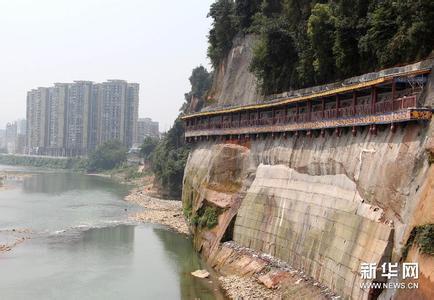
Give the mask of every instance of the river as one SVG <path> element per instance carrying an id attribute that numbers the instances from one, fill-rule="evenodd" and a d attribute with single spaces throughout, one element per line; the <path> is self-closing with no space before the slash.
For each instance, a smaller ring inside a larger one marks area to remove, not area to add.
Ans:
<path id="1" fill-rule="evenodd" d="M 194 250 L 190 240 L 161 226 L 146 224 L 134 224 L 129 219 L 130 214 L 140 209 L 133 204 L 125 202 L 123 198 L 128 192 L 129 187 L 114 182 L 109 179 L 78 174 L 12 167 L 0 166 L 0 172 L 7 172 L 6 189 L 0 190 L 0 244 L 10 243 L 15 239 L 23 237 L 31 237 L 9 251 L 0 253 L 0 299 L 224 299 L 214 280 L 200 279 L 191 276 L 190 272 L 206 267 Z"/>

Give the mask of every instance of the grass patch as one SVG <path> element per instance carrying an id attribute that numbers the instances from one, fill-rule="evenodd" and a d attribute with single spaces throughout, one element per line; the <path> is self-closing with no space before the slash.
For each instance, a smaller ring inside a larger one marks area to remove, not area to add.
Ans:
<path id="1" fill-rule="evenodd" d="M 431 166 L 434 162 L 434 149 L 429 149 L 431 150 L 427 150 L 428 160 L 428 161 Z"/>
<path id="2" fill-rule="evenodd" d="M 184 215 L 189 219 L 191 224 L 200 228 L 206 228 L 211 229 L 218 225 L 218 217 L 221 212 L 218 208 L 211 206 L 204 206 L 195 214 L 193 215 L 191 208 L 187 208 L 189 207 L 184 208 Z"/>
<path id="3" fill-rule="evenodd" d="M 411 232 L 406 244 L 402 251 L 402 256 L 403 260 L 405 260 L 411 247 L 416 244 L 421 253 L 430 255 L 434 255 L 434 224 L 428 224 L 426 225 L 420 226 L 413 228 L 412 232 Z"/>

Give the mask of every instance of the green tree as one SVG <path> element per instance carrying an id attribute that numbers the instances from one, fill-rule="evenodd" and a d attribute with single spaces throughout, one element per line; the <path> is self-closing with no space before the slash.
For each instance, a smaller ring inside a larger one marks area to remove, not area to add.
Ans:
<path id="1" fill-rule="evenodd" d="M 358 44 L 361 37 L 366 28 L 367 15 L 370 1 L 362 0 L 339 0 L 334 4 L 335 16 L 336 14 L 335 22 L 336 30 L 333 51 L 336 61 L 336 66 L 339 78 L 348 77 L 355 74 L 359 74 L 365 66 L 360 63 L 362 59 L 359 52 Z"/>
<path id="2" fill-rule="evenodd" d="M 235 14 L 235 2 L 232 0 L 218 0 L 211 5 L 208 17 L 212 17 L 213 21 L 212 27 L 209 33 L 208 40 L 209 44 L 208 51 L 208 56 L 216 69 L 220 63 L 228 53 L 232 46 L 232 42 L 238 31 L 237 22 Z"/>
<path id="3" fill-rule="evenodd" d="M 181 196 L 182 188 L 182 183 L 185 165 L 189 154 L 189 148 L 184 141 L 184 129 L 183 122 L 179 119 L 177 119 L 172 127 L 163 138 L 156 147 L 151 158 L 152 168 L 156 176 L 164 190 L 167 191 L 170 197 L 178 198 Z"/>
<path id="4" fill-rule="evenodd" d="M 117 140 L 113 140 L 105 143 L 98 147 L 95 151 L 90 154 L 88 164 L 88 171 L 110 170 L 121 165 L 127 158 L 127 147 L 123 146 L 121 142 Z"/>
<path id="5" fill-rule="evenodd" d="M 309 18 L 307 31 L 314 53 L 315 82 L 320 83 L 335 79 L 336 77 L 335 59 L 333 55 L 333 49 L 335 33 L 335 25 L 336 19 L 329 4 L 323 4 L 317 3 L 313 8 Z"/>
<path id="6" fill-rule="evenodd" d="M 262 0 L 237 0 L 235 3 L 235 13 L 237 18 L 238 24 L 240 29 L 244 31 L 248 31 L 248 30 L 252 24 L 254 15 L 259 12 L 261 9 Z"/>
<path id="7" fill-rule="evenodd" d="M 401 63 L 422 59 L 428 55 L 433 50 L 434 40 L 434 5 L 433 1 L 427 0 L 409 1 L 401 0 L 387 0 L 378 2 L 368 16 L 367 29 L 366 34 L 361 38 L 360 45 L 361 50 L 376 57 L 377 67 L 386 67 Z"/>
<path id="8" fill-rule="evenodd" d="M 203 107 L 205 100 L 206 94 L 211 87 L 212 83 L 212 79 L 213 75 L 207 69 L 201 65 L 201 66 L 197 67 L 193 69 L 192 74 L 189 79 L 191 86 L 191 91 L 185 94 L 185 102 L 181 108 L 181 111 L 199 111 Z M 199 102 L 194 104 L 190 102 L 194 98 Z"/>
<path id="9" fill-rule="evenodd" d="M 178 198 L 181 196 L 184 170 L 190 150 L 189 146 L 185 142 L 184 138 L 185 130 L 183 122 L 178 117 L 175 121 L 171 129 L 155 144 L 156 140 L 146 139 L 141 149 L 143 154 L 150 160 L 152 169 L 163 190 L 171 197 Z M 191 91 L 185 94 L 185 102 L 181 109 L 182 113 L 189 109 L 190 104 L 190 100 L 193 96 L 201 100 L 205 97 L 212 83 L 212 73 L 210 73 L 202 65 L 193 69 L 192 74 L 189 79 L 191 84 Z"/>
<path id="10" fill-rule="evenodd" d="M 332 1 L 308 0 L 262 0 L 259 11 L 252 18 L 245 1 L 236 2 L 236 16 L 241 18 L 239 31 L 247 31 L 242 27 L 250 25 L 249 31 L 260 35 L 251 65 L 251 69 L 257 77 L 265 94 L 322 84 L 373 71 L 377 69 L 415 61 L 427 58 L 433 50 L 434 42 L 434 2 L 430 0 L 336 0 Z M 280 58 L 283 54 L 292 58 Z M 280 34 L 278 39 L 276 33 Z"/>
<path id="11" fill-rule="evenodd" d="M 290 89 L 297 60 L 297 52 L 293 40 L 292 34 L 289 30 L 288 23 L 282 18 L 268 21 L 261 34 L 261 38 L 254 50 L 254 56 L 250 68 L 259 80 L 261 88 L 264 94 L 270 94 L 279 92 Z"/>
<path id="12" fill-rule="evenodd" d="M 193 69 L 192 74 L 189 79 L 191 86 L 191 92 L 188 94 L 194 95 L 194 96 L 199 98 L 203 98 L 211 86 L 212 82 L 212 74 L 208 72 L 206 68 L 201 65 L 200 66 Z"/>
<path id="13" fill-rule="evenodd" d="M 149 161 L 151 157 L 151 156 L 158 144 L 159 140 L 156 138 L 150 137 L 146 137 L 140 147 L 140 153 L 145 160 L 145 161 Z"/>

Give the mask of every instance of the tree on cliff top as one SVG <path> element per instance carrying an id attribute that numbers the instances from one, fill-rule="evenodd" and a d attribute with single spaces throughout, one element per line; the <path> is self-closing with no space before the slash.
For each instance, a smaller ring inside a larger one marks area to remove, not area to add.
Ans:
<path id="1" fill-rule="evenodd" d="M 238 30 L 235 15 L 235 2 L 232 0 L 218 0 L 211 5 L 208 16 L 213 19 L 212 28 L 209 33 L 208 40 L 209 44 L 208 51 L 208 55 L 214 67 L 217 68 L 222 59 L 227 55 L 232 46 L 232 42 Z"/>
<path id="2" fill-rule="evenodd" d="M 434 1 L 430 0 L 411 1 L 407 0 L 339 0 L 330 1 L 308 0 L 216 0 L 211 6 L 209 15 L 214 21 L 210 31 L 208 55 L 215 69 L 221 63 L 230 51 L 235 36 L 251 32 L 256 34 L 259 40 L 255 48 L 251 69 L 256 76 L 264 94 L 277 93 L 289 90 L 327 83 L 392 66 L 416 61 L 427 58 L 434 49 Z"/>
<path id="3" fill-rule="evenodd" d="M 209 72 L 206 68 L 201 65 L 193 69 L 192 74 L 189 79 L 191 86 L 191 91 L 184 95 L 185 101 L 183 105 L 180 110 L 182 112 L 186 112 L 199 111 L 203 106 L 207 92 L 211 87 L 213 74 Z M 195 103 L 191 103 L 192 99 L 195 99 L 199 102 Z"/>

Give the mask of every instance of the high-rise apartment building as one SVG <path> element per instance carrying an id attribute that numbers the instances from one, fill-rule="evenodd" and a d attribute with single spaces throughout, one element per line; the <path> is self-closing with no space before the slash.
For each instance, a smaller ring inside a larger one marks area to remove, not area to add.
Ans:
<path id="1" fill-rule="evenodd" d="M 65 117 L 67 98 L 68 96 L 69 84 L 57 83 L 53 87 L 49 88 L 49 92 L 48 109 L 49 113 L 48 126 L 48 137 L 47 154 L 57 156 L 64 155 L 65 143 L 65 125 L 66 115 Z"/>
<path id="2" fill-rule="evenodd" d="M 89 121 L 89 113 L 92 95 L 93 95 L 93 83 L 88 81 L 76 81 L 68 87 L 69 88 L 66 106 L 66 120 L 65 124 L 66 128 L 65 133 L 65 145 L 68 156 L 72 156 L 83 155 L 87 153 L 88 147 Z"/>
<path id="3" fill-rule="evenodd" d="M 98 85 L 97 98 L 99 110 L 97 123 L 98 139 L 99 145 L 111 140 L 115 140 L 124 141 L 125 115 L 126 98 L 127 90 L 127 82 L 120 80 L 110 80 Z"/>
<path id="4" fill-rule="evenodd" d="M 5 135 L 6 147 L 8 153 L 15 153 L 16 149 L 16 141 L 18 133 L 17 129 L 17 122 L 13 122 L 11 123 L 7 123 L 5 131 Z"/>
<path id="5" fill-rule="evenodd" d="M 25 150 L 26 136 L 26 120 L 21 119 L 16 121 L 7 123 L 5 129 L 0 129 L 0 151 L 12 154 L 18 153 L 22 154 Z"/>
<path id="6" fill-rule="evenodd" d="M 97 142 L 101 144 L 110 140 L 120 140 L 126 147 L 131 147 L 134 141 L 138 117 L 139 93 L 139 84 L 133 83 L 128 83 L 122 80 L 108 80 L 108 81 L 97 85 L 94 92 L 97 96 L 96 100 L 94 117 L 96 120 Z"/>
<path id="7" fill-rule="evenodd" d="M 136 138 L 137 134 L 138 113 L 139 107 L 139 84 L 134 83 L 130 83 L 127 87 L 126 109 L 124 131 L 125 129 L 125 143 L 128 147 L 132 147 Z"/>
<path id="8" fill-rule="evenodd" d="M 0 129 L 0 152 L 4 152 L 6 149 L 5 131 L 4 129 Z"/>
<path id="9" fill-rule="evenodd" d="M 24 136 L 26 135 L 27 121 L 26 119 L 20 119 L 16 121 L 17 123 L 17 131 L 18 135 L 24 135 Z"/>
<path id="10" fill-rule="evenodd" d="M 135 144 L 140 145 L 141 145 L 146 137 L 151 137 L 158 138 L 159 136 L 159 123 L 154 121 L 153 122 L 151 118 L 140 118 L 142 119 L 138 119 L 137 126 L 137 132 L 135 142 Z"/>
<path id="11" fill-rule="evenodd" d="M 105 142 L 112 140 L 120 140 L 126 147 L 131 147 L 136 137 L 139 99 L 139 84 L 131 83 L 121 80 L 109 80 L 99 85 L 89 81 L 76 81 L 72 83 L 56 83 L 52 88 L 40 88 L 28 92 L 27 101 L 27 117 L 28 121 L 26 142 L 28 154 L 34 154 L 64 156 L 77 156 L 86 154 Z"/>
<path id="12" fill-rule="evenodd" d="M 48 116 L 49 114 L 48 105 L 49 93 L 49 89 L 41 87 L 40 88 L 29 91 L 27 95 L 27 138 L 26 136 L 27 144 L 27 152 L 31 154 L 44 154 L 48 143 L 48 128 L 49 120 Z"/>

